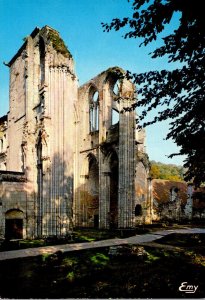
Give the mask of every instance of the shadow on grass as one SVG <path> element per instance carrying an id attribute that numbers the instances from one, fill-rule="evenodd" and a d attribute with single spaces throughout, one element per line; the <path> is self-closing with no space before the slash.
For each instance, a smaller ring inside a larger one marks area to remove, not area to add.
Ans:
<path id="1" fill-rule="evenodd" d="M 194 297 L 195 298 L 201 298 L 205 296 L 204 277 L 205 279 L 205 269 L 201 262 L 194 261 L 190 255 L 185 255 L 181 253 L 159 249 L 145 247 L 147 255 L 144 259 L 140 259 L 136 256 L 112 257 L 108 255 L 108 248 L 101 248 L 93 250 L 86 250 L 64 254 L 60 252 L 50 255 L 45 255 L 34 258 L 19 259 L 0 262 L 0 297 L 5 298 L 20 298 L 24 299 L 31 298 L 119 298 L 193 298 L 192 294 L 186 294 L 178 290 L 182 282 L 187 282 L 190 284 L 199 286 Z"/>
<path id="2" fill-rule="evenodd" d="M 188 247 L 196 247 L 200 246 L 205 245 L 205 234 L 199 234 L 201 233 L 193 234 L 178 233 L 174 233 L 169 235 L 168 235 L 156 241 L 157 243 L 171 245 L 175 246 Z"/>

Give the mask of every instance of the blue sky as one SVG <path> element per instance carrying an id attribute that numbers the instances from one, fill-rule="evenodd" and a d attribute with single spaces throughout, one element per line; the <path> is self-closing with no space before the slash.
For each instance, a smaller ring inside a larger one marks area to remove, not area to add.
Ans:
<path id="1" fill-rule="evenodd" d="M 150 51 L 160 43 L 160 40 L 149 46 L 139 48 L 140 40 L 124 40 L 121 32 L 104 33 L 100 22 L 108 22 L 115 17 L 120 17 L 131 15 L 132 12 L 130 3 L 126 0 L 20 0 L 0 0 L 0 116 L 7 113 L 8 109 L 9 68 L 2 64 L 9 61 L 17 51 L 23 42 L 23 38 L 31 33 L 35 27 L 41 27 L 48 25 L 59 31 L 74 58 L 76 71 L 80 85 L 104 70 L 112 66 L 118 66 L 136 72 L 142 72 L 157 69 L 170 68 L 165 58 L 154 60 L 148 55 Z M 164 122 L 147 128 L 147 149 L 150 159 L 167 163 L 182 164 L 183 159 L 180 157 L 169 159 L 166 156 L 178 150 L 172 141 L 164 141 L 168 128 L 168 122 Z M 177 15 L 170 27 L 167 28 L 166 32 L 172 30 L 177 23 Z"/>

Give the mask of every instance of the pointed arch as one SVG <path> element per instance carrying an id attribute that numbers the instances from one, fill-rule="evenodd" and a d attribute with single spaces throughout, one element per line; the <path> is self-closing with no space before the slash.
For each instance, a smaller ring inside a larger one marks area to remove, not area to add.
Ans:
<path id="1" fill-rule="evenodd" d="M 92 84 L 93 85 L 90 85 L 88 93 L 89 107 L 89 124 L 90 132 L 94 132 L 99 130 L 99 107 L 100 103 L 99 98 L 99 93 L 96 87 Z"/>
<path id="2" fill-rule="evenodd" d="M 96 157 L 93 153 L 89 153 L 85 158 L 83 164 L 81 172 L 81 181 L 80 192 L 79 194 L 80 198 L 81 222 L 83 226 L 88 227 L 98 227 L 99 217 L 99 170 L 98 161 Z"/>

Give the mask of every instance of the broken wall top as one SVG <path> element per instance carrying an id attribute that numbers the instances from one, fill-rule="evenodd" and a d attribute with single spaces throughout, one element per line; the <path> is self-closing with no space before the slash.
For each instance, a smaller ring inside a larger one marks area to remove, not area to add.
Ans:
<path id="1" fill-rule="evenodd" d="M 80 93 L 92 86 L 96 87 L 96 89 L 103 89 L 103 88 L 108 82 L 110 85 L 110 87 L 112 90 L 117 80 L 120 80 L 120 93 L 122 97 L 132 98 L 130 99 L 134 100 L 135 98 L 135 88 L 134 84 L 130 81 L 126 79 L 125 75 L 126 71 L 121 68 L 117 66 L 113 67 L 111 67 L 104 71 L 99 74 L 90 80 L 79 87 L 79 89 Z"/>
<path id="2" fill-rule="evenodd" d="M 61 57 L 62 62 L 61 64 L 65 63 L 66 66 L 69 60 L 73 61 L 72 55 L 65 44 L 61 37 L 60 38 L 59 32 L 52 28 L 46 25 L 40 29 L 40 28 L 36 27 L 31 34 L 24 39 L 25 41 L 24 43 L 17 52 L 7 65 L 11 67 L 16 60 L 16 59 L 22 55 L 24 50 L 26 50 L 29 43 L 29 41 L 33 40 L 34 44 L 34 46 L 37 46 L 41 39 L 44 41 L 45 45 L 45 52 L 50 52 L 55 51 L 57 55 Z M 55 61 L 51 62 L 51 63 L 55 64 Z"/>

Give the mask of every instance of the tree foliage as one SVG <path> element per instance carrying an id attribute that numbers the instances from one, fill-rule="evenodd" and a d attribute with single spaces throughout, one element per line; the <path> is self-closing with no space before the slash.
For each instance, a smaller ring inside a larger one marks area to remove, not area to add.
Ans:
<path id="1" fill-rule="evenodd" d="M 173 164 L 164 164 L 160 162 L 151 161 L 151 167 L 150 174 L 153 179 L 161 179 L 175 181 L 182 181 L 184 180 L 184 176 L 185 170 L 182 166 L 178 166 Z"/>
<path id="2" fill-rule="evenodd" d="M 179 153 L 173 153 L 170 157 L 177 155 L 186 155 L 184 167 L 188 168 L 185 177 L 186 180 L 192 180 L 198 186 L 205 181 L 205 117 L 204 100 L 205 74 L 204 70 L 205 62 L 204 52 L 205 40 L 205 20 L 203 10 L 203 1 L 199 0 L 132 0 L 131 4 L 133 11 L 132 17 L 125 17 L 121 19 L 116 18 L 112 20 L 110 24 L 101 23 L 105 31 L 127 29 L 124 38 L 143 38 L 141 45 L 145 46 L 151 42 L 157 39 L 158 36 L 170 22 L 176 12 L 180 13 L 179 25 L 171 34 L 163 37 L 163 45 L 156 49 L 151 54 L 152 58 L 167 57 L 169 63 L 178 62 L 179 67 L 172 70 L 151 71 L 139 74 L 133 73 L 127 70 L 127 77 L 135 82 L 138 87 L 138 93 L 140 100 L 132 107 L 140 106 L 144 108 L 140 118 L 144 126 L 171 118 L 169 133 L 166 138 L 173 139 L 180 148 Z M 157 108 L 162 108 L 153 119 L 148 122 L 144 121 L 148 112 Z"/>

